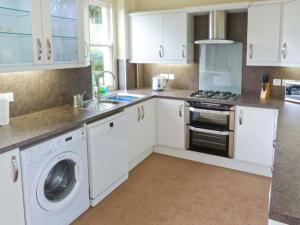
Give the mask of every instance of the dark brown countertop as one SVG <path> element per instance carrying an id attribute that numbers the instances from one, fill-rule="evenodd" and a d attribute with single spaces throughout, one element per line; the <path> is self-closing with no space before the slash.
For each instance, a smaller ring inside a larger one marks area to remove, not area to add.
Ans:
<path id="1" fill-rule="evenodd" d="M 192 93 L 192 91 L 182 90 L 167 90 L 163 92 L 154 92 L 149 89 L 142 89 L 138 90 L 127 91 L 127 93 L 134 94 L 145 95 L 145 97 L 132 103 L 116 106 L 114 109 L 102 112 L 82 109 L 76 109 L 71 106 L 65 106 L 53 108 L 30 114 L 10 119 L 10 125 L 6 126 L 0 127 L 0 153 L 6 152 L 15 148 L 21 148 L 51 137 L 80 126 L 86 123 L 109 116 L 126 108 L 134 104 L 138 104 L 139 102 L 144 101 L 155 96 L 163 96 L 168 98 L 185 99 Z M 122 93 L 125 91 L 118 91 Z"/>
<path id="2" fill-rule="evenodd" d="M 275 108 L 279 109 L 279 117 L 277 137 L 277 145 L 276 150 L 272 184 L 271 201 L 269 214 L 271 219 L 292 225 L 300 225 L 300 142 L 300 104 L 291 103 L 276 99 L 261 100 L 257 97 L 243 96 L 234 103 L 241 106 L 271 108 Z M 0 153 L 6 152 L 15 148 L 27 146 L 56 135 L 83 125 L 83 124 L 106 117 L 120 111 L 132 105 L 153 97 L 186 100 L 194 92 L 190 90 L 168 90 L 161 92 L 154 92 L 149 89 L 142 89 L 138 90 L 130 90 L 126 93 L 145 95 L 143 99 L 133 103 L 119 106 L 110 111 L 102 112 L 80 109 L 75 109 L 70 106 L 64 106 L 50 109 L 34 113 L 11 119 L 9 126 L 0 127 Z"/>

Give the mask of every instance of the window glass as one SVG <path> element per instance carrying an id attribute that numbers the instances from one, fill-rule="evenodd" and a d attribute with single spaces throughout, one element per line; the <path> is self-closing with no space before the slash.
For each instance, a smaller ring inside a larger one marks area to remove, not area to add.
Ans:
<path id="1" fill-rule="evenodd" d="M 107 73 L 101 73 L 104 71 L 112 71 L 113 67 L 113 59 L 112 50 L 113 48 L 112 43 L 111 20 L 112 22 L 111 13 L 111 8 L 109 5 L 93 4 L 89 6 L 89 12 L 90 34 L 90 43 L 91 47 L 90 49 L 92 72 L 92 81 L 93 87 L 109 86 L 110 88 L 114 88 L 114 80 L 111 74 Z"/>

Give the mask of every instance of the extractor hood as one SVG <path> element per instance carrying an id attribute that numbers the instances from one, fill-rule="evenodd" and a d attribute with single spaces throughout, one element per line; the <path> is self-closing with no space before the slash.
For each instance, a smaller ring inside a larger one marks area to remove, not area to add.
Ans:
<path id="1" fill-rule="evenodd" d="M 234 41 L 226 39 L 226 11 L 220 10 L 209 11 L 209 39 L 205 40 L 199 40 L 195 41 L 195 44 L 230 44 L 234 43 Z"/>

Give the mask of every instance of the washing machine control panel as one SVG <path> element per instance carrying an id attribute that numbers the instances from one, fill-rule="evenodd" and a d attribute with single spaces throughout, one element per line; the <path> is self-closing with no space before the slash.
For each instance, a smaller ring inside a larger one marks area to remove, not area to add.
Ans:
<path id="1" fill-rule="evenodd" d="M 80 129 L 70 132 L 67 133 L 60 136 L 41 143 L 33 146 L 27 149 L 22 150 L 25 151 L 28 165 L 32 165 L 40 162 L 51 154 L 55 154 L 56 152 L 61 150 L 73 144 L 76 144 L 76 142 L 86 139 L 86 133 L 85 128 L 80 128 Z"/>

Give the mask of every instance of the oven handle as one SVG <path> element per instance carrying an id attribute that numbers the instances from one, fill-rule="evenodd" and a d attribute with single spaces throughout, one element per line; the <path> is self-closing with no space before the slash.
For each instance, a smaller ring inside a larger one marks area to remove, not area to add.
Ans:
<path id="1" fill-rule="evenodd" d="M 221 111 L 211 110 L 201 109 L 190 107 L 190 109 L 189 107 L 190 111 L 194 112 L 205 113 L 213 114 L 222 115 L 226 115 L 226 116 L 230 115 L 230 111 Z"/>
<path id="2" fill-rule="evenodd" d="M 190 130 L 197 132 L 200 132 L 212 134 L 224 136 L 227 136 L 231 133 L 228 131 L 218 131 L 205 129 L 199 128 L 197 128 L 190 126 Z"/>

